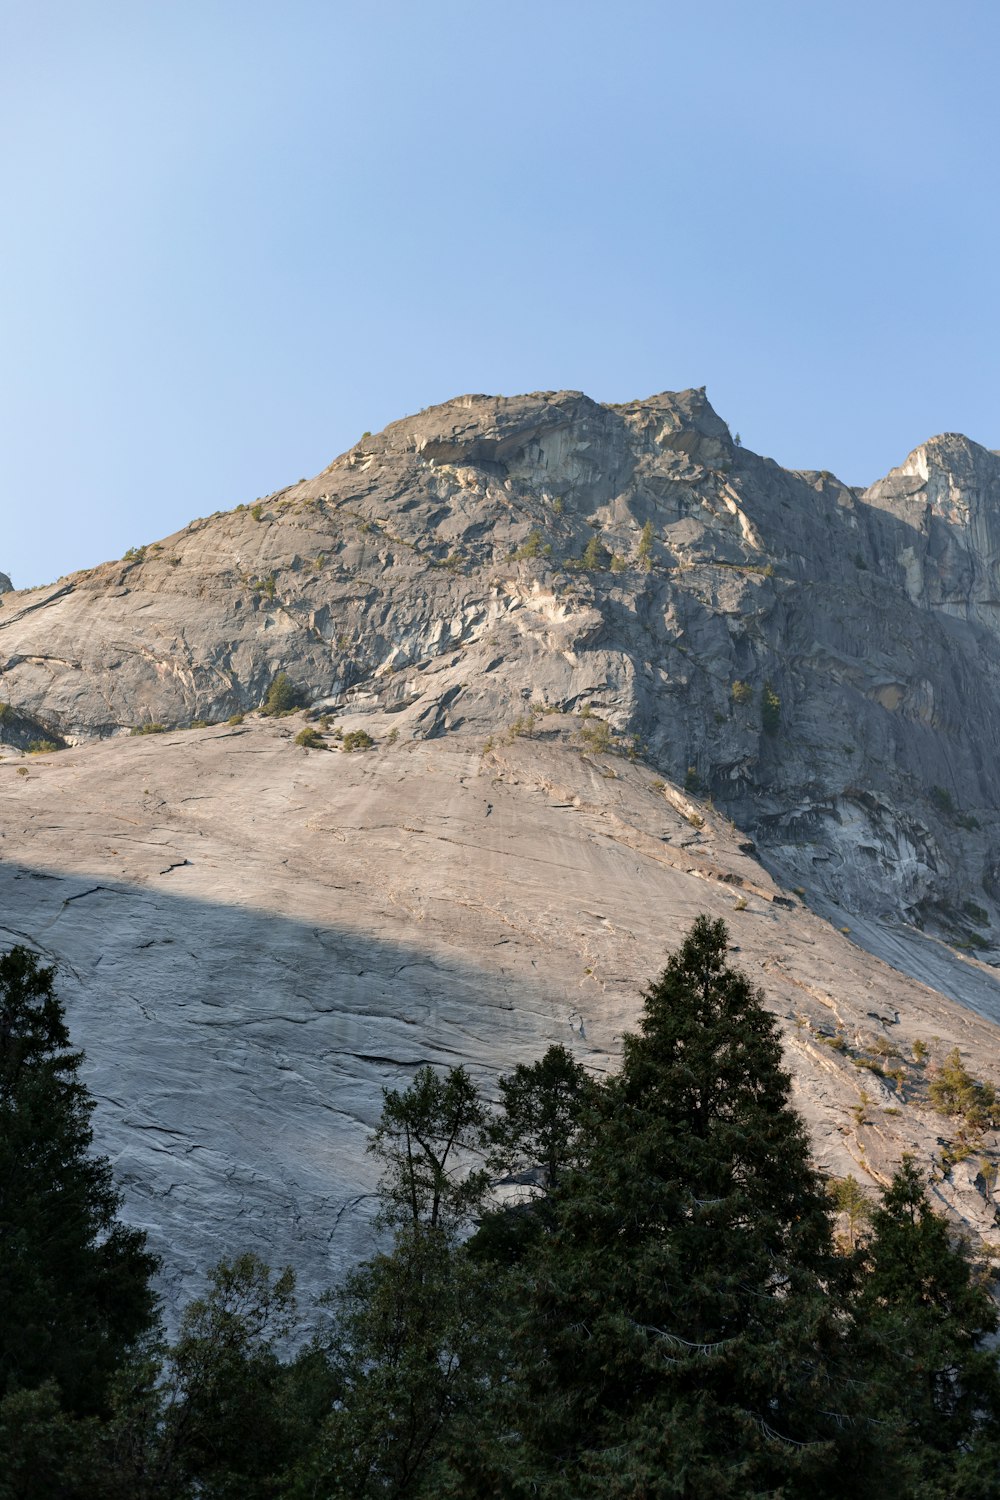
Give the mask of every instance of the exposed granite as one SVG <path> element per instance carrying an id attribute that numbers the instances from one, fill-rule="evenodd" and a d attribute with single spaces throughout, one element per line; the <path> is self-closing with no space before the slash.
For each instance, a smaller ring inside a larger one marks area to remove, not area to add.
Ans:
<path id="1" fill-rule="evenodd" d="M 145 1225 L 167 1259 L 166 1289 L 172 1306 L 218 1255 L 245 1247 L 298 1266 L 308 1296 L 372 1246 L 370 1219 L 375 1170 L 364 1149 L 385 1086 L 403 1086 L 419 1063 L 468 1063 L 489 1090 L 498 1073 L 561 1041 L 598 1072 L 614 1066 L 622 1030 L 636 1022 L 642 989 L 700 911 L 726 918 L 738 961 L 760 982 L 784 1026 L 797 1106 L 806 1114 L 823 1168 L 883 1182 L 905 1148 L 935 1167 L 934 1195 L 980 1237 L 996 1234 L 984 1183 L 942 1166 L 942 1144 L 954 1128 L 928 1108 L 926 1071 L 912 1062 L 912 1041 L 922 1038 L 938 1061 L 956 1043 L 978 1074 L 1000 1081 L 1000 989 L 992 973 L 935 945 L 937 993 L 876 959 L 769 879 L 726 819 L 659 782 L 645 766 L 579 744 L 581 722 L 552 717 L 486 753 L 471 734 L 413 741 L 418 710 L 343 718 L 344 730 L 365 724 L 378 743 L 369 753 L 307 752 L 293 743 L 301 718 L 85 745 L 56 756 L 0 760 L 5 809 L 0 874 L 4 941 L 30 940 L 56 965 L 74 1037 L 88 1050 L 87 1080 L 99 1100 L 98 1141 L 113 1157 L 132 1221 Z M 973 973 L 986 1022 L 939 992 Z M 895 1050 L 903 1088 L 857 1064 Z"/>
<path id="2" fill-rule="evenodd" d="M 596 1068 L 610 1067 L 641 990 L 698 910 L 728 916 L 741 954 L 785 1020 L 798 1091 L 824 1166 L 883 1179 L 904 1148 L 935 1166 L 937 1194 L 987 1239 L 995 1212 L 976 1170 L 941 1163 L 952 1126 L 928 1110 L 925 1077 L 907 1050 L 917 1036 L 939 1057 L 956 1041 L 977 1072 L 999 1079 L 1000 986 L 987 963 L 1000 922 L 1000 819 L 995 768 L 1000 747 L 1000 458 L 959 436 L 936 437 L 864 494 L 823 473 L 790 473 L 736 445 L 700 390 L 609 408 L 576 393 L 460 398 L 368 436 L 315 479 L 191 526 L 118 562 L 3 598 L 0 627 L 0 782 L 7 790 L 0 867 L 7 935 L 35 940 L 57 963 L 101 1101 L 100 1132 L 129 1182 L 129 1206 L 167 1247 L 176 1285 L 221 1251 L 247 1243 L 300 1264 L 312 1289 L 365 1247 L 373 1173 L 362 1149 L 385 1083 L 399 1083 L 419 1061 L 469 1061 L 485 1079 L 563 1039 Z M 190 730 L 178 727 L 254 709 L 281 668 L 344 729 L 366 727 L 380 747 L 365 755 L 307 752 L 291 744 L 299 719 Z M 867 1067 L 887 1045 L 901 1053 L 903 1092 Z M 602 719 L 638 760 L 599 750 Z M 47 757 L 20 754 L 44 739 L 76 747 Z M 601 568 L 578 567 L 592 538 L 606 548 Z M 155 721 L 172 732 L 129 739 L 130 727 Z"/>

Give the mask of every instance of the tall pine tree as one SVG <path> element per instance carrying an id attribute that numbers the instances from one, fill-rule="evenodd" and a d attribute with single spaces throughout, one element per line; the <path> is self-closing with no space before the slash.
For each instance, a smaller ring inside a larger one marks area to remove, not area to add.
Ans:
<path id="1" fill-rule="evenodd" d="M 906 1156 L 879 1204 L 871 1213 L 871 1237 L 865 1242 L 855 1310 L 862 1349 L 867 1349 L 877 1396 L 874 1406 L 884 1426 L 905 1491 L 927 1500 L 973 1500 L 1000 1492 L 1000 1374 L 993 1340 L 999 1324 L 996 1304 L 975 1275 L 964 1243 L 953 1241 L 946 1221 L 928 1204 L 924 1183 L 912 1158 Z"/>
<path id="2" fill-rule="evenodd" d="M 78 1076 L 83 1054 L 71 1049 L 62 1007 L 54 992 L 54 972 L 21 946 L 0 957 L 0 1307 L 0 1397 L 55 1382 L 65 1410 L 82 1415 L 104 1409 L 110 1380 L 130 1349 L 156 1323 L 156 1300 L 149 1284 L 157 1263 L 146 1248 L 144 1235 L 118 1220 L 119 1201 L 108 1160 L 92 1154 L 92 1098 Z"/>
<path id="3" fill-rule="evenodd" d="M 844 1352 L 828 1197 L 811 1163 L 805 1129 L 791 1106 L 776 1024 L 744 974 L 728 966 L 725 925 L 701 917 L 648 994 L 638 1034 L 626 1039 L 622 1072 L 604 1088 L 601 1112 L 585 1160 L 565 1176 L 552 1198 L 551 1230 L 533 1243 L 508 1294 L 516 1365 L 494 1393 L 493 1443 L 483 1445 L 465 1479 L 484 1495 L 566 1497 L 808 1495 L 866 1494 L 862 1474 L 870 1434 L 842 1365 Z"/>

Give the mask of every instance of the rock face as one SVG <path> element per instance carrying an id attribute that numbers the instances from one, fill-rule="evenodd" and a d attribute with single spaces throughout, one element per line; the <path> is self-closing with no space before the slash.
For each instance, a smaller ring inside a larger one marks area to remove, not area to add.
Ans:
<path id="1" fill-rule="evenodd" d="M 614 1067 L 622 1031 L 636 1023 L 642 990 L 700 911 L 726 919 L 738 961 L 761 985 L 783 1024 L 798 1106 L 809 1120 L 818 1160 L 831 1173 L 884 1182 L 905 1149 L 933 1168 L 935 1200 L 986 1242 L 995 1237 L 994 1213 L 978 1161 L 997 1157 L 998 1138 L 986 1136 L 971 1163 L 952 1164 L 946 1146 L 956 1127 L 929 1108 L 927 1065 L 914 1061 L 914 1043 L 923 1040 L 934 1063 L 957 1044 L 975 1075 L 1000 1080 L 1000 998 L 990 970 L 927 940 L 896 934 L 895 968 L 876 959 L 773 882 L 726 819 L 680 794 L 645 767 L 580 740 L 593 721 L 549 716 L 488 752 L 472 733 L 417 739 L 419 706 L 343 717 L 344 733 L 364 724 L 377 744 L 365 753 L 311 752 L 294 745 L 299 717 L 89 744 L 58 754 L 0 762 L 5 807 L 0 882 L 3 941 L 30 941 L 56 966 L 75 1041 L 86 1047 L 99 1143 L 113 1158 L 130 1220 L 147 1228 L 165 1261 L 165 1290 L 173 1307 L 218 1257 L 245 1248 L 298 1268 L 307 1301 L 371 1248 L 374 1168 L 364 1149 L 386 1086 L 405 1087 L 417 1065 L 466 1063 L 490 1092 L 498 1075 L 560 1041 L 598 1073 Z M 899 954 L 911 968 L 922 962 L 936 990 L 902 975 Z M 964 1008 L 941 995 L 946 980 L 964 982 Z"/>
<path id="2" fill-rule="evenodd" d="M 317 704 L 359 701 L 390 709 L 424 696 L 423 737 L 468 724 L 487 732 L 505 724 L 532 695 L 565 709 L 587 701 L 672 780 L 707 792 L 755 837 L 772 868 L 850 911 L 926 924 L 956 941 L 989 948 L 1000 923 L 1000 865 L 994 768 L 999 745 L 1000 459 L 962 437 L 935 438 L 864 495 L 824 473 L 790 473 L 736 445 L 700 390 L 612 408 L 575 393 L 461 398 L 367 437 L 316 479 L 190 527 L 123 560 L 7 600 L 0 615 L 1 691 L 34 733 L 77 740 L 116 733 L 147 720 L 175 726 L 255 707 L 279 668 L 299 681 Z M 429 701 L 420 683 L 428 662 L 459 650 L 466 665 L 446 700 Z M 601 567 L 579 568 L 589 541 Z"/>
<path id="3" fill-rule="evenodd" d="M 791 473 L 737 445 L 700 390 L 605 407 L 578 393 L 464 397 L 370 435 L 318 476 L 41 590 L 5 595 L 0 612 L 0 771 L 8 790 L 0 869 L 9 939 L 31 939 L 59 963 L 101 1100 L 101 1128 L 130 1184 L 130 1204 L 167 1246 L 175 1279 L 244 1242 L 298 1262 L 314 1286 L 362 1248 L 373 1171 L 362 1150 L 385 1084 L 399 1084 L 418 1061 L 469 1061 L 486 1078 L 562 1039 L 596 1068 L 612 1067 L 620 1032 L 637 1014 L 639 992 L 698 910 L 727 916 L 741 954 L 787 1022 L 788 1049 L 821 1158 L 831 1169 L 885 1175 L 902 1148 L 936 1160 L 941 1199 L 987 1237 L 994 1211 L 972 1175 L 957 1181 L 910 1044 L 959 1045 L 980 1073 L 1000 1078 L 1000 988 L 989 965 L 1000 924 L 1000 822 L 995 769 L 1000 741 L 1000 458 L 959 436 L 936 437 L 866 493 L 822 473 Z M 346 757 L 328 728 L 326 755 L 294 746 L 301 718 L 188 728 L 254 710 L 282 669 L 343 733 L 364 728 L 377 748 Z M 58 755 L 21 757 L 40 742 L 72 747 Z"/>

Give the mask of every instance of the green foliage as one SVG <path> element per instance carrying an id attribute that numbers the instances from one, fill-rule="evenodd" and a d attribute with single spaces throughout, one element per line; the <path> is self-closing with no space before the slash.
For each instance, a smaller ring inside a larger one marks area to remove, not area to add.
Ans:
<path id="1" fill-rule="evenodd" d="M 589 721 L 580 728 L 578 735 L 581 744 L 598 753 L 606 753 L 612 750 L 615 744 L 613 732 L 608 724 L 595 716 L 588 716 Z"/>
<path id="2" fill-rule="evenodd" d="M 288 1500 L 341 1496 L 356 1500 L 456 1497 L 499 1492 L 456 1487 L 454 1458 L 464 1451 L 474 1452 L 485 1434 L 482 1405 L 487 1386 L 504 1365 L 503 1324 L 490 1271 L 473 1263 L 448 1231 L 408 1223 L 398 1229 L 393 1248 L 362 1267 L 333 1300 L 336 1316 L 333 1333 L 323 1351 L 337 1398 L 319 1430 L 318 1439 L 300 1463 Z"/>
<path id="3" fill-rule="evenodd" d="M 311 726 L 305 726 L 295 737 L 295 745 L 308 749 L 325 749 L 326 745 L 321 733 Z"/>
<path id="4" fill-rule="evenodd" d="M 500 1113 L 488 1127 L 486 1138 L 489 1144 L 488 1164 L 491 1170 L 510 1176 L 528 1174 L 538 1186 L 548 1191 L 556 1187 L 565 1168 L 576 1160 L 584 1113 L 594 1102 L 594 1085 L 585 1068 L 561 1045 L 552 1045 L 537 1064 L 517 1066 L 512 1073 L 499 1080 Z"/>
<path id="5" fill-rule="evenodd" d="M 996 1093 L 992 1086 L 972 1077 L 962 1063 L 959 1049 L 955 1046 L 930 1082 L 929 1093 L 931 1104 L 940 1114 L 959 1116 L 972 1131 L 982 1131 L 994 1125 L 997 1112 Z"/>
<path id="6" fill-rule="evenodd" d="M 867 1195 L 852 1174 L 844 1178 L 833 1178 L 830 1183 L 830 1193 L 837 1212 L 846 1219 L 847 1231 L 847 1248 L 852 1251 L 856 1248 L 859 1230 L 871 1220 L 871 1205 Z"/>
<path id="7" fill-rule="evenodd" d="M 7 723 L 16 717 L 15 711 L 9 702 L 0 702 L 0 724 Z"/>
<path id="8" fill-rule="evenodd" d="M 881 1420 L 895 1433 L 902 1464 L 912 1476 L 898 1492 L 940 1497 L 974 1497 L 991 1493 L 1000 1460 L 1000 1382 L 995 1352 L 981 1346 L 983 1337 L 995 1333 L 999 1321 L 996 1305 L 974 1278 L 963 1244 L 951 1244 L 946 1222 L 931 1210 L 913 1159 L 905 1156 L 881 1202 L 873 1211 L 857 1299 L 857 1322 L 874 1368 L 877 1408 Z"/>
<path id="9" fill-rule="evenodd" d="M 733 702 L 741 707 L 748 704 L 753 700 L 753 689 L 750 683 L 740 680 L 736 680 L 731 684 L 730 693 Z"/>
<path id="10" fill-rule="evenodd" d="M 145 558 L 148 550 L 146 544 L 139 547 L 130 547 L 125 553 L 123 557 L 123 561 L 141 563 Z"/>
<path id="11" fill-rule="evenodd" d="M 227 724 L 231 726 L 236 726 L 241 724 L 244 722 L 245 716 L 242 712 L 236 712 L 227 718 Z"/>
<path id="12" fill-rule="evenodd" d="M 168 1469 L 174 1493 L 216 1497 L 220 1500 L 263 1500 L 284 1492 L 280 1477 L 292 1468 L 307 1436 L 308 1410 L 305 1391 L 297 1389 L 304 1364 L 309 1363 L 313 1380 L 319 1375 L 315 1360 L 282 1364 L 275 1346 L 288 1337 L 295 1324 L 294 1275 L 289 1267 L 276 1276 L 258 1257 L 245 1253 L 231 1262 L 223 1261 L 211 1274 L 210 1291 L 185 1309 L 177 1341 L 169 1353 L 160 1393 L 161 1411 L 156 1447 L 160 1467 Z"/>
<path id="13" fill-rule="evenodd" d="M 520 715 L 509 725 L 507 733 L 508 741 L 521 737 L 533 737 L 536 721 L 535 715 L 529 710 L 526 714 Z"/>
<path id="14" fill-rule="evenodd" d="M 21 946 L 0 957 L 0 1307 L 0 1396 L 54 1382 L 66 1410 L 83 1415 L 103 1409 L 112 1376 L 136 1341 L 155 1324 L 155 1300 L 148 1284 L 157 1262 L 146 1252 L 144 1235 L 121 1224 L 117 1217 L 120 1202 L 107 1159 L 91 1155 L 93 1100 L 77 1076 L 83 1057 L 71 1049 L 62 1009 L 54 990 L 54 972 Z"/>
<path id="15" fill-rule="evenodd" d="M 153 721 L 134 727 L 130 730 L 131 737 L 163 733 L 167 732 L 167 726 L 157 721 Z"/>
<path id="16" fill-rule="evenodd" d="M 257 502 L 250 506 L 250 513 L 255 522 L 261 522 L 263 519 L 263 510 L 261 502 Z"/>
<path id="17" fill-rule="evenodd" d="M 55 1381 L 49 1381 L 31 1390 L 17 1389 L 0 1398 L 0 1500 L 55 1500 L 64 1496 L 71 1500 L 105 1500 L 97 1484 L 94 1449 L 98 1430 L 93 1418 L 81 1420 L 63 1410 Z"/>
<path id="18" fill-rule="evenodd" d="M 761 721 L 764 732 L 770 735 L 776 734 L 780 728 L 781 720 L 781 699 L 769 679 L 764 685 L 761 695 Z"/>
<path id="19" fill-rule="evenodd" d="M 953 816 L 957 810 L 951 793 L 945 788 L 939 785 L 933 785 L 930 789 L 930 800 L 938 811 L 948 816 Z"/>
<path id="20" fill-rule="evenodd" d="M 589 540 L 582 555 L 580 566 L 584 571 L 598 571 L 606 569 L 609 565 L 611 554 L 595 534 Z"/>
<path id="21" fill-rule="evenodd" d="M 980 822 L 973 816 L 959 810 L 951 793 L 945 788 L 939 785 L 935 785 L 930 788 L 929 797 L 931 802 L 938 812 L 947 817 L 960 827 L 968 831 L 980 828 Z"/>
<path id="22" fill-rule="evenodd" d="M 647 520 L 642 529 L 638 549 L 638 564 L 645 571 L 649 571 L 653 564 L 653 553 L 654 531 L 652 522 Z"/>
<path id="23" fill-rule="evenodd" d="M 686 770 L 684 785 L 684 790 L 691 795 L 700 796 L 704 794 L 705 785 L 696 765 L 689 765 Z"/>
<path id="24" fill-rule="evenodd" d="M 487 1115 L 468 1072 L 460 1066 L 441 1078 L 428 1065 L 420 1068 L 407 1091 L 385 1091 L 382 1117 L 369 1149 L 384 1167 L 380 1187 L 387 1222 L 431 1229 L 457 1228 L 466 1223 L 482 1201 L 486 1188 L 486 1174 L 469 1166 L 479 1154 Z"/>
<path id="25" fill-rule="evenodd" d="M 358 730 L 350 731 L 343 735 L 341 747 L 343 752 L 350 753 L 357 751 L 365 751 L 374 747 L 376 741 L 364 730 Z"/>
<path id="26" fill-rule="evenodd" d="M 258 593 L 270 601 L 274 601 L 276 597 L 276 575 L 272 572 L 265 577 L 260 577 L 253 580 L 253 586 Z"/>
<path id="27" fill-rule="evenodd" d="M 544 544 L 542 534 L 537 530 L 533 530 L 521 547 L 512 552 L 511 559 L 515 561 L 535 559 L 541 555 L 551 555 L 551 547 Z"/>
<path id="28" fill-rule="evenodd" d="M 610 567 L 613 574 L 620 575 L 627 571 L 628 566 L 626 560 L 617 553 L 612 553 Z"/>
<path id="29" fill-rule="evenodd" d="M 57 752 L 63 747 L 53 741 L 46 739 L 38 739 L 30 742 L 27 747 L 27 753 L 32 754 L 48 754 Z"/>
<path id="30" fill-rule="evenodd" d="M 297 711 L 304 705 L 304 695 L 301 689 L 292 682 L 285 671 L 281 670 L 273 678 L 261 709 L 262 714 L 273 716 L 280 716 Z"/>
<path id="31" fill-rule="evenodd" d="M 803 1452 L 833 1468 L 846 1494 L 868 1443 L 854 1431 L 841 1437 L 839 1419 L 855 1399 L 836 1366 L 837 1323 L 830 1295 L 836 1277 L 827 1196 L 809 1160 L 805 1130 L 791 1108 L 777 1027 L 746 978 L 726 964 L 727 935 L 723 924 L 701 918 L 648 994 L 639 1033 L 625 1038 L 622 1074 L 604 1085 L 579 1159 L 551 1198 L 547 1228 L 523 1248 L 521 1268 L 504 1301 L 517 1363 L 491 1394 L 497 1440 L 480 1460 L 499 1474 L 495 1493 L 579 1496 L 797 1494 Z"/>

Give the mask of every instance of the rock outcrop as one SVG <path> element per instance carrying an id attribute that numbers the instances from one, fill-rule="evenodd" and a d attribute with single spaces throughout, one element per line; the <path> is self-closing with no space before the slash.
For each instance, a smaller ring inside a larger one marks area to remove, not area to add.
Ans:
<path id="1" fill-rule="evenodd" d="M 824 473 L 790 473 L 736 445 L 700 390 L 609 408 L 573 392 L 513 398 L 464 397 L 367 437 L 316 479 L 191 526 L 120 561 L 7 600 L 0 616 L 1 692 L 39 734 L 75 740 L 118 733 L 146 720 L 176 726 L 255 707 L 279 668 L 303 683 L 314 702 L 395 707 L 417 697 L 426 662 L 462 650 L 468 668 L 446 702 L 425 702 L 424 737 L 467 723 L 489 733 L 533 695 L 565 709 L 587 700 L 672 780 L 705 790 L 755 837 L 773 868 L 851 911 L 925 924 L 961 943 L 992 951 L 991 931 L 1000 930 L 1000 865 L 994 768 L 1000 743 L 1000 644 L 997 631 L 1000 459 L 962 437 L 935 438 L 863 495 Z"/>
<path id="2" fill-rule="evenodd" d="M 883 1178 L 904 1147 L 932 1163 L 941 1199 L 987 1239 L 994 1219 L 988 1190 L 959 1177 L 911 1045 L 960 1046 L 983 1075 L 1000 1078 L 999 1020 L 1000 821 L 995 770 L 1000 742 L 1000 458 L 959 436 L 935 438 L 865 493 L 822 473 L 791 473 L 739 446 L 700 390 L 608 407 L 577 393 L 463 397 L 365 437 L 320 475 L 39 590 L 5 594 L 0 611 L 0 773 L 9 789 L 0 863 L 7 936 L 33 940 L 60 965 L 101 1098 L 101 1128 L 130 1184 L 130 1203 L 169 1247 L 178 1277 L 238 1242 L 296 1258 L 313 1286 L 360 1249 L 373 1177 L 362 1147 L 381 1095 L 419 1061 L 468 1061 L 486 1077 L 567 1038 L 594 1067 L 609 1067 L 644 983 L 699 909 L 728 916 L 739 951 L 787 1021 L 788 1048 L 823 1162 Z M 293 745 L 301 719 L 262 721 L 252 714 L 283 670 L 317 713 L 331 712 L 326 755 Z M 346 757 L 334 733 L 368 732 L 376 749 Z"/>

